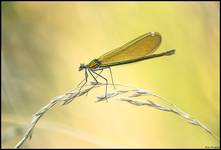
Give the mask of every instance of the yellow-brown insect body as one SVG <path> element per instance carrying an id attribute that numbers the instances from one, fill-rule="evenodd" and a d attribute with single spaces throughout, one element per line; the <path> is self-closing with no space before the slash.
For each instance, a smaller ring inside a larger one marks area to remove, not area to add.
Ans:
<path id="1" fill-rule="evenodd" d="M 100 62 L 96 59 L 93 60 L 86 66 L 91 69 L 95 69 L 95 68 L 99 67 Z"/>
<path id="2" fill-rule="evenodd" d="M 80 64 L 79 71 L 83 70 L 84 69 L 88 69 L 92 70 L 101 69 L 101 65 L 100 67 L 101 62 L 96 59 L 93 59 L 90 63 L 86 65 L 84 64 Z"/>

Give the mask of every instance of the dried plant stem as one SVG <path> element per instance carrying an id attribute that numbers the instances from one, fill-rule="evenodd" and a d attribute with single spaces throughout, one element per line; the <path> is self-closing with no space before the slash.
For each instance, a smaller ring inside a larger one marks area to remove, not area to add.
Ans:
<path id="1" fill-rule="evenodd" d="M 42 116 L 49 110 L 59 102 L 63 102 L 63 105 L 70 103 L 73 99 L 82 95 L 88 92 L 96 86 L 94 85 L 91 86 L 81 91 L 76 90 L 76 91 L 71 90 L 63 95 L 54 97 L 48 104 L 43 107 L 37 112 L 33 115 L 32 120 L 30 126 L 25 133 L 25 134 L 21 140 L 16 144 L 15 148 L 21 148 L 21 147 L 28 138 L 31 139 L 34 128 L 37 123 Z"/>
<path id="2" fill-rule="evenodd" d="M 139 106 L 147 106 L 152 107 L 156 109 L 170 112 L 174 113 L 182 117 L 192 124 L 200 127 L 210 134 L 211 135 L 217 140 L 219 141 L 219 139 L 204 125 L 197 120 L 191 117 L 191 116 L 177 108 L 178 107 L 167 100 L 152 92 L 141 89 L 138 89 L 127 85 L 121 84 L 115 84 L 115 86 L 119 86 L 127 88 L 129 88 L 129 90 L 118 90 L 111 92 L 107 93 L 107 97 L 108 99 L 125 93 L 129 94 L 130 91 L 133 94 L 126 97 L 122 97 L 118 98 L 118 100 L 127 102 L 134 105 Z M 79 91 L 79 89 L 74 89 L 70 90 L 64 94 L 59 96 L 54 97 L 50 102 L 33 115 L 31 123 L 29 127 L 25 133 L 22 139 L 16 144 L 15 148 L 21 148 L 21 146 L 25 143 L 27 139 L 31 139 L 33 132 L 34 128 L 42 116 L 53 107 L 58 103 L 63 102 L 62 106 L 68 104 L 72 101 L 77 97 L 79 97 L 86 94 L 91 90 L 105 85 L 106 84 L 102 83 L 97 84 L 93 82 L 91 82 L 91 83 L 87 85 Z M 148 99 L 144 102 L 132 99 L 131 97 L 133 97 L 146 96 L 150 95 L 163 101 L 167 102 L 171 107 L 160 105 Z M 100 96 L 96 97 L 98 98 L 97 102 L 103 101 L 106 100 L 105 96 Z M 113 84 L 108 84 L 109 86 Z"/>
<path id="3" fill-rule="evenodd" d="M 147 102 L 142 102 L 135 100 L 134 100 L 130 98 L 122 98 L 119 100 L 124 101 L 125 101 L 131 104 L 138 106 L 146 106 L 144 105 L 151 107 L 152 107 L 159 110 L 170 112 L 174 113 L 180 116 L 185 119 L 190 123 L 197 126 L 201 127 L 203 129 L 211 135 L 218 141 L 219 141 L 218 137 L 213 134 L 214 133 L 199 121 L 191 117 L 191 116 L 184 112 L 176 109 L 163 106 L 156 103 L 150 100 L 147 100 Z"/>

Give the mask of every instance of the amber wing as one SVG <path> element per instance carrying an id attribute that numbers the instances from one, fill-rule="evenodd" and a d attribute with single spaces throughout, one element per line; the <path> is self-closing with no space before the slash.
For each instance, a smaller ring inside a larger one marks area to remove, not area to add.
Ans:
<path id="1" fill-rule="evenodd" d="M 106 53 L 98 58 L 98 62 L 99 60 L 103 66 L 107 65 L 114 64 L 130 60 L 132 60 L 140 58 L 144 56 L 146 56 L 154 52 L 159 46 L 161 42 L 161 35 L 157 32 L 150 32 L 145 34 L 144 34 L 120 47 L 110 51 Z"/>

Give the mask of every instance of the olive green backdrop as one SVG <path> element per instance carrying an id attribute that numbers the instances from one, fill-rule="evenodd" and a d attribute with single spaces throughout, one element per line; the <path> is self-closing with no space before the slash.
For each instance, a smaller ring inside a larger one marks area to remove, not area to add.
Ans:
<path id="1" fill-rule="evenodd" d="M 176 55 L 149 60 L 129 65 L 119 66 L 112 69 L 115 82 L 128 84 L 155 92 L 168 99 L 180 108 L 200 121 L 213 131 L 219 139 L 220 125 L 220 100 L 220 77 L 220 56 L 220 19 L 220 2 L 2 2 L 2 45 L 1 49 L 2 81 L 1 87 L 2 95 L 1 129 L 2 147 L 13 147 L 23 135 L 24 131 L 31 120 L 32 115 L 48 102 L 52 97 L 59 95 L 76 86 L 84 77 L 84 72 L 78 72 L 79 63 L 87 63 L 91 60 L 110 50 L 118 47 L 142 34 L 152 31 L 159 32 L 162 36 L 162 42 L 157 52 L 161 52 L 171 49 L 176 49 Z M 219 147 L 219 142 L 203 130 L 188 123 L 176 115 L 146 107 L 139 107 L 113 100 L 106 102 L 95 103 L 96 96 L 104 93 L 104 88 L 89 93 L 88 96 L 81 97 L 64 107 L 57 106 L 43 117 L 35 128 L 32 140 L 27 142 L 23 147 L 36 148 L 111 148 L 115 147 L 132 148 L 203 148 L 207 146 Z M 106 76 L 109 78 L 107 70 Z"/>

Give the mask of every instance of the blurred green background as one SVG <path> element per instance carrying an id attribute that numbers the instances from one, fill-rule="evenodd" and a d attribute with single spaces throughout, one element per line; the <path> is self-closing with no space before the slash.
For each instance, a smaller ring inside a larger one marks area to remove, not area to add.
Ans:
<path id="1" fill-rule="evenodd" d="M 91 60 L 110 50 L 120 46 L 142 34 L 152 31 L 160 32 L 162 36 L 162 42 L 157 52 L 161 52 L 171 49 L 176 49 L 175 55 L 112 68 L 115 82 L 128 84 L 155 92 L 168 99 L 182 109 L 203 123 L 219 137 L 220 127 L 220 100 L 220 77 L 220 56 L 220 27 L 220 6 L 219 2 L 41 2 L 2 2 L 2 45 L 1 49 L 2 81 L 1 132 L 3 148 L 13 147 L 23 135 L 26 128 L 30 122 L 32 115 L 48 102 L 53 97 L 59 95 L 76 86 L 78 82 L 82 80 L 84 76 L 83 72 L 78 72 L 79 63 L 87 63 Z M 28 148 L 111 148 L 115 147 L 132 148 L 203 148 L 207 146 L 219 147 L 219 142 L 203 130 L 188 123 L 176 115 L 146 107 L 138 107 L 122 102 L 112 100 L 108 103 L 104 102 L 95 103 L 97 95 L 103 94 L 104 89 L 94 90 L 87 96 L 83 96 L 63 107 L 59 106 L 50 111 L 42 118 L 35 128 L 32 140 L 25 143 L 24 147 Z"/>

